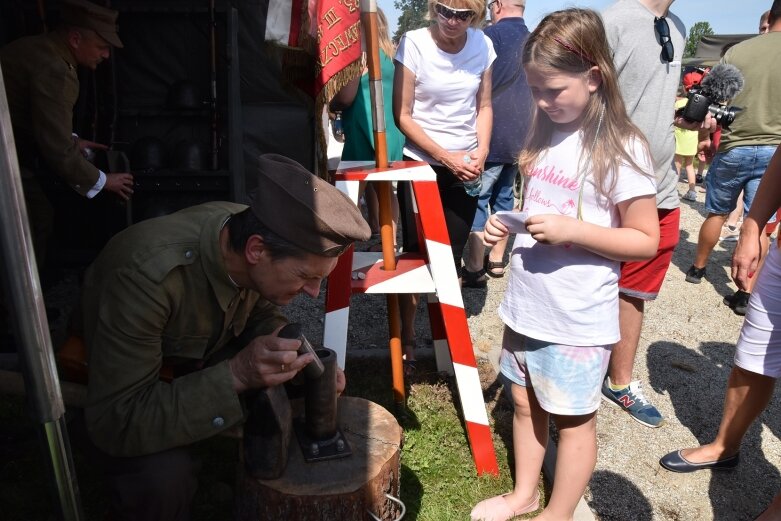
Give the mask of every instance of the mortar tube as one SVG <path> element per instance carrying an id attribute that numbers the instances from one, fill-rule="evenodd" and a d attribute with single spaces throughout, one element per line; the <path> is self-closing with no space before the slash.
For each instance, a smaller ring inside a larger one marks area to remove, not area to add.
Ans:
<path id="1" fill-rule="evenodd" d="M 305 384 L 305 427 L 307 435 L 315 441 L 325 441 L 333 439 L 337 433 L 337 395 L 336 386 L 337 356 L 333 350 L 327 348 L 317 349 L 316 353 L 323 364 L 324 370 L 320 378 L 307 378 Z"/>

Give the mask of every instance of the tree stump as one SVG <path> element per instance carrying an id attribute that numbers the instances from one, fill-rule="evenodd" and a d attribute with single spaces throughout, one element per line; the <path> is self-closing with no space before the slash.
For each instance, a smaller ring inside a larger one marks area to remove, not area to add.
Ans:
<path id="1" fill-rule="evenodd" d="M 385 495 L 399 497 L 400 450 L 402 431 L 394 416 L 379 405 L 364 399 L 353 397 L 341 397 L 338 401 L 338 426 L 352 450 L 352 455 L 344 458 L 310 463 L 305 461 L 297 439 L 291 439 L 287 467 L 281 478 L 270 480 L 258 480 L 249 475 L 244 468 L 243 459 L 239 466 L 236 493 L 236 519 L 242 521 L 272 520 L 319 521 L 343 521 L 372 519 L 366 511 L 370 511 L 381 520 L 394 520 L 401 509 Z"/>

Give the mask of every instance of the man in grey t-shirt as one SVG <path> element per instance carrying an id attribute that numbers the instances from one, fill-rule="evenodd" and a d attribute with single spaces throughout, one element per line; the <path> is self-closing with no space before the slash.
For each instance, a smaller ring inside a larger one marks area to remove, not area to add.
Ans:
<path id="1" fill-rule="evenodd" d="M 673 167 L 675 145 L 673 124 L 674 104 L 681 73 L 681 62 L 685 39 L 685 27 L 679 18 L 668 10 L 673 0 L 619 0 L 602 13 L 627 111 L 633 122 L 642 130 L 649 142 L 657 181 L 657 203 L 660 225 L 660 242 L 657 255 L 648 261 L 623 263 L 619 285 L 619 312 L 621 339 L 613 348 L 608 374 L 602 387 L 603 399 L 627 411 L 635 420 L 649 427 L 660 427 L 665 422 L 658 410 L 644 397 L 640 382 L 631 380 L 634 361 L 642 326 L 645 302 L 656 298 L 672 258 L 673 251 L 678 242 L 680 212 L 676 173 Z"/>

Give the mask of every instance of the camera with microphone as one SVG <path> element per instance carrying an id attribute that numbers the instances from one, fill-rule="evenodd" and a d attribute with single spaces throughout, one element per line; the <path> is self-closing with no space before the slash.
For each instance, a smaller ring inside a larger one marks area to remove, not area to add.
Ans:
<path id="1" fill-rule="evenodd" d="M 743 89 L 744 79 L 739 69 L 729 64 L 718 64 L 703 78 L 700 84 L 690 88 L 687 96 L 688 100 L 686 105 L 679 111 L 678 115 L 691 122 L 703 122 L 709 112 L 722 128 L 729 129 L 729 125 L 733 122 L 738 112 L 743 109 L 739 107 L 728 106 L 729 102 Z"/>

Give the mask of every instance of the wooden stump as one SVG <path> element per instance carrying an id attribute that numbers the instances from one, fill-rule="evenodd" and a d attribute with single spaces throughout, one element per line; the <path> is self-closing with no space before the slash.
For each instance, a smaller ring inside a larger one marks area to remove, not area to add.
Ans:
<path id="1" fill-rule="evenodd" d="M 402 431 L 394 416 L 379 405 L 364 399 L 352 397 L 343 397 L 338 399 L 338 426 L 350 445 L 352 455 L 344 458 L 310 463 L 305 461 L 297 439 L 291 439 L 287 467 L 282 477 L 272 480 L 257 480 L 248 475 L 242 462 L 239 467 L 236 491 L 236 519 L 242 521 L 272 520 L 319 521 L 371 520 L 367 510 L 382 520 L 395 520 L 400 511 L 399 506 L 387 499 L 386 494 L 399 498 L 400 450 Z"/>

